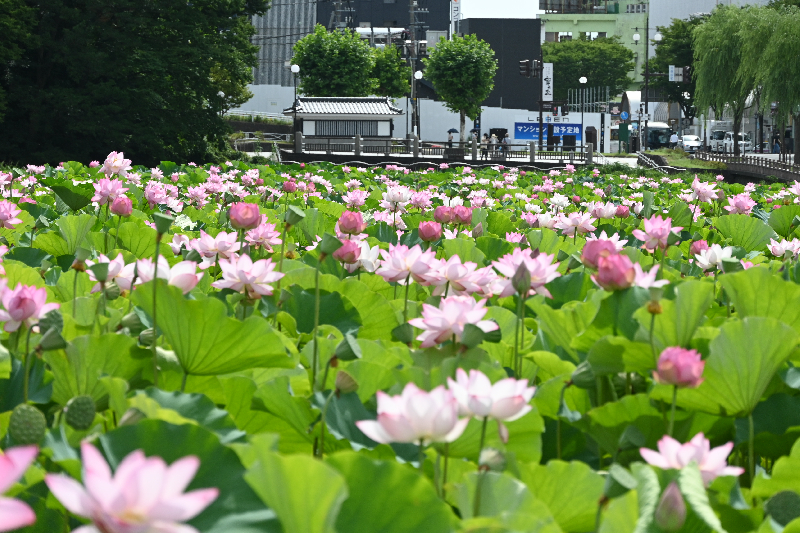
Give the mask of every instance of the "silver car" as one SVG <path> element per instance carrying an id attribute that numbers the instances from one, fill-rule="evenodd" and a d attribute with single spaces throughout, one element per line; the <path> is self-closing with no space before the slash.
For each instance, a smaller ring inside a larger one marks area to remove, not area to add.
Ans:
<path id="1" fill-rule="evenodd" d="M 693 135 L 683 135 L 677 144 L 677 147 L 680 148 L 686 152 L 693 153 L 697 151 L 702 150 L 702 141 L 699 136 Z"/>

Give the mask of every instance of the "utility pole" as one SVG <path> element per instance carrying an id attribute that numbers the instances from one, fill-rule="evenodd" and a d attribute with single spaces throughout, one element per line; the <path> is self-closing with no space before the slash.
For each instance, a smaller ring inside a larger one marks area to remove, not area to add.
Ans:
<path id="1" fill-rule="evenodd" d="M 417 69 L 416 66 L 417 45 L 415 27 L 415 14 L 416 0 L 409 0 L 409 15 L 410 19 L 409 26 L 409 35 L 410 39 L 409 60 L 411 68 L 411 89 L 412 111 L 411 130 L 416 133 L 419 139 L 419 134 L 417 124 L 417 113 L 416 79 L 413 76 Z"/>
<path id="2" fill-rule="evenodd" d="M 645 93 L 644 97 L 645 105 L 645 120 L 643 134 L 642 151 L 647 151 L 647 138 L 649 106 L 649 3 L 648 1 L 645 26 L 645 38 L 644 42 L 645 46 Z"/>

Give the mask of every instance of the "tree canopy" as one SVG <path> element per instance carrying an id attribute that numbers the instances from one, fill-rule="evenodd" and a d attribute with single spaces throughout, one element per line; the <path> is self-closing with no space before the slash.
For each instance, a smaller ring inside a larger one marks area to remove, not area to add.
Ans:
<path id="1" fill-rule="evenodd" d="M 301 39 L 295 44 L 293 62 L 299 66 L 300 91 L 307 96 L 352 97 L 371 95 L 376 87 L 376 80 L 371 76 L 375 63 L 375 57 L 369 45 L 354 32 L 346 29 L 329 32 L 321 25 L 317 24 L 313 33 Z"/>
<path id="2" fill-rule="evenodd" d="M 609 86 L 612 94 L 618 94 L 628 88 L 634 82 L 629 73 L 634 69 L 633 53 L 621 44 L 616 37 L 591 40 L 582 35 L 579 39 L 568 41 L 543 43 L 542 48 L 544 61 L 554 65 L 554 100 L 566 100 L 568 96 L 568 89 L 581 89 L 579 79 L 585 76 L 588 81 L 587 85 L 597 87 Z"/>
<path id="3" fill-rule="evenodd" d="M 450 41 L 441 39 L 424 62 L 426 69 L 424 74 L 432 83 L 437 93 L 442 99 L 449 110 L 460 114 L 460 136 L 462 143 L 465 138 L 465 116 L 474 119 L 481 111 L 481 105 L 494 87 L 494 77 L 498 67 L 493 51 L 489 44 L 473 35 L 467 35 L 462 38 L 457 36 Z"/>
<path id="4" fill-rule="evenodd" d="M 409 91 L 411 72 L 396 47 L 372 48 L 366 40 L 360 38 L 358 34 L 347 29 L 328 32 L 324 26 L 318 24 L 312 33 L 295 43 L 293 62 L 299 66 L 300 91 L 307 96 L 334 97 L 357 97 L 375 94 L 398 98 L 406 95 Z"/>
<path id="5" fill-rule="evenodd" d="M 252 67 L 256 65 L 255 47 L 249 43 L 254 31 L 249 18 L 268 9 L 266 0 L 36 0 L 24 0 L 34 13 L 29 38 L 18 45 L 23 50 L 16 61 L 4 61 L 5 73 L 0 82 L 8 101 L 7 112 L 0 126 L 0 149 L 5 159 L 46 162 L 97 159 L 115 149 L 140 162 L 156 163 L 162 159 L 201 160 L 208 157 L 209 149 L 222 148 L 228 129 L 220 114 L 231 103 L 225 95 L 236 93 L 230 87 L 244 88 L 252 79 Z"/>
<path id="6" fill-rule="evenodd" d="M 692 31 L 699 25 L 703 23 L 704 17 L 692 16 L 687 20 L 673 19 L 670 26 L 656 28 L 662 35 L 662 40 L 655 43 L 655 55 L 650 61 L 650 72 L 667 74 L 670 65 L 678 67 L 693 67 L 694 61 L 694 53 L 692 45 Z M 660 89 L 668 101 L 679 103 L 685 117 L 692 118 L 696 115 L 696 109 L 694 103 L 696 88 L 693 76 L 686 78 L 681 82 L 671 82 L 667 76 L 650 76 L 650 85 L 654 88 Z"/>
<path id="7" fill-rule="evenodd" d="M 372 76 L 376 81 L 376 94 L 396 98 L 402 97 L 409 93 L 410 89 L 410 79 L 412 74 L 412 70 L 402 58 L 399 49 L 393 46 L 388 46 L 382 49 L 378 48 L 374 48 L 375 65 L 373 69 Z"/>

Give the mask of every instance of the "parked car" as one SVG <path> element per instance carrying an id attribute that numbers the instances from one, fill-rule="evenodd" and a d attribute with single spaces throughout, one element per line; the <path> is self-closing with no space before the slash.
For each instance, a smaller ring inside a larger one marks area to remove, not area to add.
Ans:
<path id="1" fill-rule="evenodd" d="M 711 131 L 708 137 L 709 141 L 709 150 L 713 152 L 720 152 L 724 151 L 724 146 L 723 142 L 725 137 L 725 132 L 721 130 L 714 130 L 716 131 Z"/>
<path id="2" fill-rule="evenodd" d="M 686 152 L 693 153 L 702 150 L 703 143 L 701 137 L 694 135 L 684 135 L 678 142 L 677 147 L 680 148 Z"/>
<path id="3" fill-rule="evenodd" d="M 753 145 L 748 134 L 740 132 L 738 135 L 738 142 L 741 153 L 753 152 Z M 726 132 L 723 142 L 723 151 L 727 153 L 734 153 L 734 132 Z"/>

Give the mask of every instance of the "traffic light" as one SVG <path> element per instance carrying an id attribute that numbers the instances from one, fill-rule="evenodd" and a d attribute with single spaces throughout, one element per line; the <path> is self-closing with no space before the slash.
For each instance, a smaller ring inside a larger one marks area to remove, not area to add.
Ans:
<path id="1" fill-rule="evenodd" d="M 690 83 L 691 81 L 691 72 L 692 68 L 690 67 L 684 67 L 683 70 L 683 82 L 686 83 Z"/>
<path id="2" fill-rule="evenodd" d="M 539 78 L 541 74 L 543 67 L 543 65 L 541 61 L 537 60 L 533 60 L 532 64 L 533 76 L 535 78 Z"/>
<path id="3" fill-rule="evenodd" d="M 527 77 L 531 77 L 533 71 L 532 66 L 532 61 L 528 59 L 519 61 L 519 71 L 521 76 Z"/>

